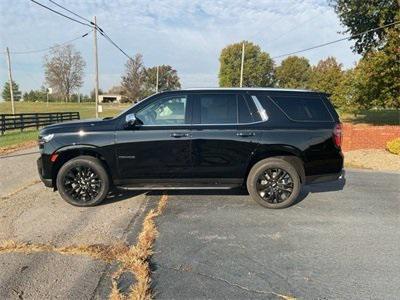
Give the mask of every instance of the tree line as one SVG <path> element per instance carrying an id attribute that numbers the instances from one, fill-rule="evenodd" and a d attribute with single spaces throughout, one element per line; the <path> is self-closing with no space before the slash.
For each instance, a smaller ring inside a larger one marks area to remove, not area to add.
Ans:
<path id="1" fill-rule="evenodd" d="M 78 90 L 82 87 L 83 83 L 84 71 L 86 64 L 80 52 L 71 45 L 56 46 L 52 48 L 49 54 L 45 55 L 43 59 L 43 63 L 45 78 L 45 86 L 52 88 L 52 94 L 49 99 L 48 89 L 43 86 L 38 90 L 31 90 L 22 94 L 17 83 L 13 81 L 12 86 L 15 101 L 23 100 L 26 101 L 54 101 L 77 102 L 78 100 L 83 102 L 94 101 L 94 90 L 88 95 L 77 94 Z M 143 55 L 137 54 L 134 58 L 128 59 L 125 65 L 125 72 L 121 77 L 120 86 L 114 87 L 109 92 L 121 94 L 125 102 L 135 102 L 156 92 L 174 89 L 179 89 L 181 86 L 177 72 L 171 65 L 164 65 L 145 68 L 143 61 Z M 6 101 L 11 101 L 11 96 L 9 84 L 7 81 L 3 86 L 2 97 Z M 158 70 L 158 87 L 157 84 L 157 68 Z M 103 91 L 99 90 L 99 94 L 103 94 Z"/>
<path id="2" fill-rule="evenodd" d="M 243 72 L 243 87 L 273 87 L 309 89 L 329 93 L 335 106 L 345 111 L 356 111 L 361 109 L 382 108 L 391 108 L 400 109 L 400 34 L 399 25 L 351 38 L 354 42 L 353 51 L 363 56 L 353 68 L 345 70 L 335 57 L 329 57 L 319 61 L 316 65 L 312 66 L 307 58 L 298 56 L 290 56 L 285 59 L 277 66 L 268 53 L 264 52 L 259 46 L 248 41 L 232 44 L 223 49 L 220 56 L 219 84 L 223 87 L 239 87 L 241 63 L 242 45 L 245 44 L 245 56 Z M 330 2 L 342 23 L 347 28 L 345 32 L 352 36 L 364 31 L 400 20 L 400 13 L 399 4 L 396 0 L 382 1 L 335 0 Z"/>

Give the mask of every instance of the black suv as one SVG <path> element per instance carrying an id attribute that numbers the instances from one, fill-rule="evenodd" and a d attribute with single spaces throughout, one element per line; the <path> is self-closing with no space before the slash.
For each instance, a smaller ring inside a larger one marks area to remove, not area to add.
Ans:
<path id="1" fill-rule="evenodd" d="M 339 118 L 326 94 L 303 90 L 230 88 L 226 89 L 192 89 L 164 92 L 150 96 L 111 119 L 70 122 L 47 126 L 40 131 L 39 142 L 41 156 L 38 161 L 39 174 L 45 185 L 58 190 L 62 198 L 73 205 L 84 206 L 96 205 L 105 198 L 111 187 L 133 190 L 170 189 L 226 189 L 246 187 L 253 199 L 263 206 L 270 208 L 283 208 L 293 204 L 299 194 L 302 184 L 318 181 L 336 180 L 340 177 L 343 166 L 343 156 L 341 150 L 341 126 Z"/>

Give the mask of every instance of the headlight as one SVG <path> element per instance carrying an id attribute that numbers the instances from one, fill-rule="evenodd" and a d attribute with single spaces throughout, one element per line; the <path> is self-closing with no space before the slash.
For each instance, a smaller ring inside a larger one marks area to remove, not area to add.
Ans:
<path id="1" fill-rule="evenodd" d="M 44 136 L 43 136 L 39 139 L 39 143 L 42 144 L 46 143 L 52 140 L 54 136 L 54 134 L 49 134 Z"/>

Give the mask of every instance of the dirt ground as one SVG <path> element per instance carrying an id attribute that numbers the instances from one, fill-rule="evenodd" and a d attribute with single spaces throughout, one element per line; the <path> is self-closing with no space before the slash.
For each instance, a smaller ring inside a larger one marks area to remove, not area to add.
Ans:
<path id="1" fill-rule="evenodd" d="M 400 156 L 388 152 L 388 151 L 381 149 L 370 149 L 366 150 L 359 150 L 349 151 L 344 153 L 345 159 L 345 166 L 353 168 L 362 168 L 383 171 L 400 171 Z"/>

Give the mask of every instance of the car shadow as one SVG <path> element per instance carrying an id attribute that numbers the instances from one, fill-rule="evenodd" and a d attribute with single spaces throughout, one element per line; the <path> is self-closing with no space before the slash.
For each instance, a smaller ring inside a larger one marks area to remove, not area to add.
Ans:
<path id="1" fill-rule="evenodd" d="M 143 194 L 146 194 L 150 196 L 157 196 L 166 193 L 169 195 L 180 196 L 230 196 L 234 195 L 241 196 L 250 196 L 246 188 L 236 188 L 234 189 L 219 190 L 207 189 L 174 190 L 165 191 L 161 189 L 159 190 L 137 190 L 133 191 L 113 189 L 108 195 L 106 199 L 99 205 L 105 205 L 124 200 Z M 310 193 L 320 193 L 338 191 L 343 190 L 346 183 L 346 178 L 342 178 L 334 181 L 319 183 L 315 183 L 303 186 L 303 187 L 296 201 L 293 205 L 297 204 L 304 200 Z"/>
<path id="2" fill-rule="evenodd" d="M 147 193 L 147 190 L 133 191 L 113 189 L 108 193 L 108 194 L 104 201 L 99 204 L 100 205 L 106 205 L 125 200 Z"/>

